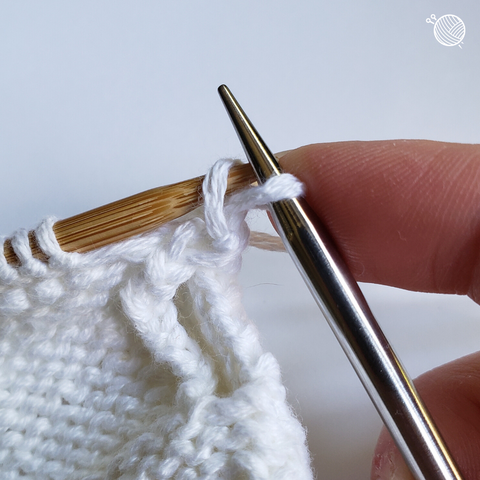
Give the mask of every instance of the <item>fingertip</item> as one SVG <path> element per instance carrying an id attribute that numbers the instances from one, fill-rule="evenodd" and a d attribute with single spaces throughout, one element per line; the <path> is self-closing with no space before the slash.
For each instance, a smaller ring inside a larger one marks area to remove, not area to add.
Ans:
<path id="1" fill-rule="evenodd" d="M 360 281 L 386 284 L 408 289 L 441 293 L 468 294 L 480 303 L 480 260 L 478 256 L 478 243 L 480 236 L 480 223 L 478 216 L 480 197 L 480 146 L 416 140 L 394 140 L 370 142 L 345 142 L 310 145 L 286 152 L 279 160 L 284 170 L 295 175 L 305 184 L 307 201 L 330 232 L 356 279 Z"/>
<path id="2" fill-rule="evenodd" d="M 371 480 L 415 480 L 399 451 L 385 428 L 384 428 L 380 436 L 372 462 L 371 476 Z"/>
<path id="3" fill-rule="evenodd" d="M 436 368 L 424 374 L 415 381 L 416 388 L 429 411 L 452 456 L 466 480 L 480 479 L 480 377 L 479 373 L 480 359 L 480 351 Z M 371 480 L 410 479 L 414 478 L 407 475 L 408 469 L 395 444 L 388 432 L 383 428 L 377 444 L 372 462 Z"/>

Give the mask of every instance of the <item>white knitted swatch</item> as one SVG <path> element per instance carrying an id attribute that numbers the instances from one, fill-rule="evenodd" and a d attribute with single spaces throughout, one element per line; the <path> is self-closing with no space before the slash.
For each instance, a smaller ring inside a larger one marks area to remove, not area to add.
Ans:
<path id="1" fill-rule="evenodd" d="M 287 406 L 277 361 L 260 347 L 256 329 L 245 316 L 236 279 L 250 232 L 245 222 L 246 210 L 263 206 L 268 202 L 301 194 L 301 184 L 288 174 L 272 179 L 263 186 L 247 189 L 224 201 L 228 170 L 233 162 L 225 160 L 217 163 L 207 175 L 204 185 L 205 206 L 187 217 L 170 223 L 155 232 L 85 254 L 69 254 L 60 250 L 52 230 L 53 219 L 47 219 L 36 230 L 38 244 L 50 258 L 48 264 L 31 257 L 26 230 L 17 232 L 11 241 L 22 265 L 17 268 L 9 266 L 0 254 L 0 478 L 49 480 L 160 479 L 312 479 L 304 431 Z"/>

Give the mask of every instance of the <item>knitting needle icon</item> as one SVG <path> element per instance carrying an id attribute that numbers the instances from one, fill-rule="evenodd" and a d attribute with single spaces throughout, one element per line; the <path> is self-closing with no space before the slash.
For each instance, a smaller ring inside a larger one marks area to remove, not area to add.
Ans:
<path id="1" fill-rule="evenodd" d="M 426 19 L 426 23 L 434 24 L 434 36 L 439 43 L 445 46 L 454 46 L 458 45 L 461 48 L 460 42 L 463 44 L 463 40 L 466 32 L 465 24 L 458 16 L 450 14 L 444 15 L 437 20 L 437 19 L 434 13 L 428 18 Z"/>

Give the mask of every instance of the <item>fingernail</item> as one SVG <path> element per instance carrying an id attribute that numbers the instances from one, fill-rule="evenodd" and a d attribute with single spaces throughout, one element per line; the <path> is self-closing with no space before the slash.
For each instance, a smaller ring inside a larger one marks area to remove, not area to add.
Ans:
<path id="1" fill-rule="evenodd" d="M 274 156 L 275 156 L 277 160 L 281 158 L 285 155 L 289 153 L 292 150 L 284 150 L 286 151 L 279 152 L 274 154 Z"/>
<path id="2" fill-rule="evenodd" d="M 372 470 L 372 480 L 415 480 L 405 462 L 398 450 L 396 447 L 385 450 L 381 453 L 376 454 L 373 461 Z"/>

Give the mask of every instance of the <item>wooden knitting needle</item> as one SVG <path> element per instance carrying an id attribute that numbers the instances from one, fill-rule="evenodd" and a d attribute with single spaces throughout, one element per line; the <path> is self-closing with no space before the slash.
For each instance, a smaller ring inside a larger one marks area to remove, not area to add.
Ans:
<path id="1" fill-rule="evenodd" d="M 201 176 L 171 185 L 155 188 L 57 222 L 52 227 L 60 247 L 66 252 L 77 252 L 82 253 L 150 231 L 193 210 L 202 203 L 201 186 L 205 176 Z M 228 178 L 227 195 L 257 181 L 250 164 L 243 164 L 232 167 Z M 4 252 L 7 262 L 15 267 L 21 263 L 14 251 L 10 240 L 5 240 L 4 245 Z M 40 248 L 33 231 L 29 233 L 30 248 L 34 257 L 46 261 L 48 258 Z"/>

